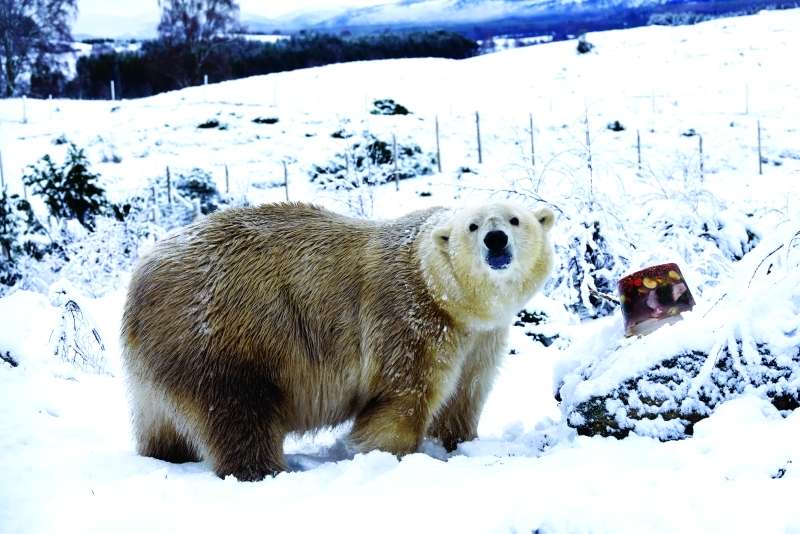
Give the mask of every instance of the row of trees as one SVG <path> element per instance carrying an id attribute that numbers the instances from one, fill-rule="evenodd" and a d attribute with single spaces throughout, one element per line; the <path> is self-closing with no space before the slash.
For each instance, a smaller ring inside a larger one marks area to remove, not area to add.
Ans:
<path id="1" fill-rule="evenodd" d="M 24 92 L 28 80 L 33 87 L 54 87 L 63 82 L 62 68 L 58 60 L 59 55 L 71 50 L 71 28 L 78 11 L 77 0 L 0 0 L 0 89 L 4 96 L 13 96 Z M 190 56 L 189 64 L 199 67 L 204 64 L 214 47 L 214 41 L 238 29 L 238 17 L 239 9 L 237 0 L 159 0 L 161 19 L 158 27 L 159 41 L 164 47 L 180 47 L 182 52 Z"/>
<path id="2" fill-rule="evenodd" d="M 217 38 L 199 42 L 165 40 L 161 39 L 144 43 L 141 51 L 133 53 L 114 53 L 81 58 L 77 63 L 77 78 L 62 90 L 49 92 L 80 98 L 109 98 L 109 81 L 114 80 L 117 93 L 129 98 L 146 96 L 202 83 L 206 74 L 213 82 L 342 62 L 407 57 L 432 57 L 463 58 L 476 54 L 477 43 L 452 32 L 434 31 L 435 32 L 392 33 L 358 36 L 345 36 L 305 33 L 274 43 L 255 42 L 239 38 L 226 39 Z"/>
<path id="3" fill-rule="evenodd" d="M 2 70 L 0 77 L 0 89 L 5 97 L 19 93 L 18 81 L 24 73 L 35 67 L 42 71 L 55 54 L 64 50 L 64 45 L 71 40 L 70 31 L 72 20 L 77 12 L 77 0 L 0 0 L 0 66 Z"/>
<path id="4" fill-rule="evenodd" d="M 243 30 L 238 23 L 239 9 L 237 0 L 159 0 L 161 15 L 157 39 L 145 42 L 139 52 L 110 53 L 79 58 L 76 78 L 68 81 L 57 57 L 70 50 L 70 27 L 77 13 L 77 0 L 0 0 L 0 88 L 5 96 L 28 93 L 42 98 L 50 95 L 83 98 L 109 98 L 109 81 L 115 82 L 118 93 L 130 97 L 140 97 L 199 84 L 206 76 L 217 81 L 347 61 L 408 57 L 437 57 L 462 58 L 477 53 L 477 43 L 451 32 L 388 33 L 353 37 L 322 34 L 300 34 L 290 39 L 273 43 L 256 42 L 234 37 Z"/>

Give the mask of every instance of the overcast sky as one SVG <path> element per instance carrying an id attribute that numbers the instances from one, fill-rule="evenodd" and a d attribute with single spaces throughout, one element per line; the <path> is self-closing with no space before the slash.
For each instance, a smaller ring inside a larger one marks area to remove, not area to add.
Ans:
<path id="1" fill-rule="evenodd" d="M 358 7 L 388 3 L 394 3 L 392 0 L 256 0 L 240 0 L 239 4 L 242 12 L 259 15 L 265 17 L 275 17 L 302 10 L 317 9 L 330 9 L 340 7 Z M 119 16 L 148 14 L 157 17 L 158 7 L 158 0 L 79 0 L 79 10 L 84 17 L 98 14 Z"/>

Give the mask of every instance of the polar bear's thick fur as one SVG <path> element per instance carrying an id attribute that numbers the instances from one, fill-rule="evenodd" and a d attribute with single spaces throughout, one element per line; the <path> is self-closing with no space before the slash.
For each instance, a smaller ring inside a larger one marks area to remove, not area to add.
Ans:
<path id="1" fill-rule="evenodd" d="M 123 358 L 131 389 L 134 429 L 140 453 L 174 462 L 206 458 L 219 476 L 232 474 L 241 480 L 256 480 L 286 469 L 282 444 L 287 433 L 308 431 L 354 419 L 350 440 L 359 450 L 382 449 L 399 455 L 415 451 L 426 434 L 439 438 L 448 449 L 475 437 L 479 415 L 494 378 L 514 316 L 541 285 L 551 269 L 552 253 L 547 235 L 555 217 L 547 208 L 537 211 L 502 201 L 452 211 L 436 207 L 387 222 L 357 220 L 304 204 L 279 204 L 217 212 L 159 243 L 141 262 L 132 277 L 123 320 Z"/>

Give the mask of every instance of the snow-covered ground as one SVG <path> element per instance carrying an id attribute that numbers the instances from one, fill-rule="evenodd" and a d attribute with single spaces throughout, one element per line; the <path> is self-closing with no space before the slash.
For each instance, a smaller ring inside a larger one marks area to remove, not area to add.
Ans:
<path id="1" fill-rule="evenodd" d="M 127 272 L 93 280 L 67 269 L 0 298 L 0 352 L 12 354 L 20 366 L 0 365 L 0 532 L 212 532 L 216 531 L 451 532 L 800 532 L 800 413 L 782 414 L 754 393 L 729 401 L 695 426 L 693 438 L 665 443 L 635 434 L 625 439 L 579 437 L 565 425 L 553 393 L 553 370 L 622 334 L 619 314 L 582 322 L 566 307 L 586 296 L 565 281 L 570 243 L 598 221 L 616 260 L 610 278 L 655 262 L 678 261 L 702 312 L 712 308 L 732 281 L 743 279 L 775 245 L 774 234 L 790 236 L 800 228 L 800 90 L 795 54 L 800 44 L 800 9 L 674 28 L 653 27 L 588 35 L 595 51 L 579 56 L 572 41 L 518 49 L 461 61 L 422 59 L 343 64 L 198 87 L 129 102 L 0 100 L 0 150 L 8 190 L 22 194 L 23 168 L 49 153 L 59 162 L 66 150 L 59 137 L 82 146 L 115 201 L 163 187 L 166 166 L 174 175 L 198 167 L 211 172 L 223 192 L 227 165 L 231 197 L 256 202 L 283 200 L 285 162 L 289 197 L 373 217 L 390 217 L 423 207 L 511 195 L 532 205 L 545 201 L 560 213 L 554 236 L 563 263 L 546 292 L 528 306 L 551 315 L 546 328 L 561 336 L 547 348 L 513 327 L 508 355 L 481 420 L 478 438 L 448 457 L 436 443 L 425 443 L 422 452 L 399 459 L 379 451 L 351 457 L 336 440 L 346 428 L 292 438 L 285 444 L 294 470 L 255 484 L 217 479 L 205 463 L 174 465 L 134 454 L 117 338 Z M 368 133 L 385 142 L 419 146 L 424 156 L 435 155 L 438 118 L 442 171 L 393 184 L 347 191 L 320 188 L 308 179 L 314 165 L 326 166 Z M 61 312 L 58 289 L 66 287 L 104 341 L 107 374 L 96 374 L 57 360 L 52 347 Z M 372 100 L 389 97 L 410 109 L 411 116 L 371 115 Z M 763 239 L 740 263 L 746 227 Z M 475 111 L 479 112 L 483 162 L 478 164 Z M 757 122 L 762 127 L 763 175 L 759 175 Z M 531 157 L 530 119 L 534 122 L 535 166 Z M 224 128 L 196 128 L 215 118 Z M 767 302 L 747 308 L 769 315 Z M 793 306 L 777 306 L 782 322 Z M 255 118 L 278 118 L 275 124 L 254 123 Z M 616 120 L 626 129 L 615 132 L 606 126 Z M 625 351 L 636 357 L 636 342 L 628 342 Z M 637 132 L 641 141 L 641 167 L 638 162 Z"/>

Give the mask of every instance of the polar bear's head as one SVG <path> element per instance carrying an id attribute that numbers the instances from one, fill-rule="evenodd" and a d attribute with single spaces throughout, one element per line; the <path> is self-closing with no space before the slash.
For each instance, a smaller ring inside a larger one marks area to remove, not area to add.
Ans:
<path id="1" fill-rule="evenodd" d="M 423 267 L 429 287 L 440 305 L 456 320 L 474 328 L 493 328 L 508 323 L 542 285 L 552 268 L 553 253 L 547 236 L 554 223 L 554 213 L 546 208 L 535 211 L 512 202 L 494 202 L 449 212 L 434 223 L 423 257 Z"/>

